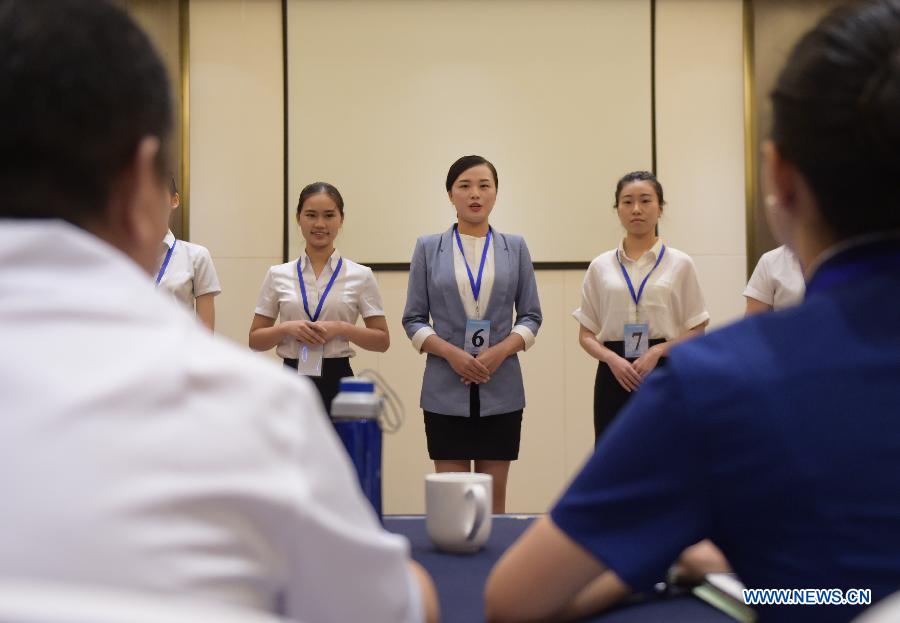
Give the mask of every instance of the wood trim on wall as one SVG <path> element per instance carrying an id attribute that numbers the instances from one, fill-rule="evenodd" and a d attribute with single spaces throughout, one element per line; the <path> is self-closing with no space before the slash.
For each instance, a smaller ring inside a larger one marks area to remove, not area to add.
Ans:
<path id="1" fill-rule="evenodd" d="M 182 236 L 184 240 L 190 240 L 190 0 L 179 0 L 179 35 L 180 39 L 179 56 L 180 71 L 181 117 L 181 138 L 180 191 L 182 214 Z"/>

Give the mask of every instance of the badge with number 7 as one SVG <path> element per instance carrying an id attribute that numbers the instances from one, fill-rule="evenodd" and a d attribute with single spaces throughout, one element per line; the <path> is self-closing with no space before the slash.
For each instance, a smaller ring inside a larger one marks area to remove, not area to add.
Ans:
<path id="1" fill-rule="evenodd" d="M 624 358 L 637 358 L 647 352 L 649 345 L 649 324 L 624 324 Z"/>
<path id="2" fill-rule="evenodd" d="M 486 320 L 474 320 L 467 320 L 464 348 L 465 352 L 473 355 L 477 355 L 484 351 L 490 346 L 489 342 L 490 336 L 490 321 Z"/>

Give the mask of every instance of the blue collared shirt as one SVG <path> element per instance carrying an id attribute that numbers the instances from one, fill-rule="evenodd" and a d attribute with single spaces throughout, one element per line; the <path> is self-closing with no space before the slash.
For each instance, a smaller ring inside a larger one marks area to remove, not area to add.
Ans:
<path id="1" fill-rule="evenodd" d="M 707 537 L 720 546 L 746 586 L 754 588 L 871 588 L 873 602 L 900 588 L 900 242 L 888 240 L 850 248 L 830 257 L 815 271 L 803 305 L 781 312 L 759 315 L 672 349 L 669 367 L 653 373 L 607 432 L 594 454 L 552 511 L 554 523 L 636 589 L 647 589 L 661 579 L 683 549 Z M 761 621 L 846 621 L 854 612 L 840 606 L 760 608 Z"/>

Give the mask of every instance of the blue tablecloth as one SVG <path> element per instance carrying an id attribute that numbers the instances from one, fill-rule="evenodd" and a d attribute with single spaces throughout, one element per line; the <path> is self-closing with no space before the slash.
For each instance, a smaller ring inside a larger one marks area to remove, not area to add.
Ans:
<path id="1" fill-rule="evenodd" d="M 441 553 L 434 548 L 426 533 L 424 516 L 389 517 L 383 521 L 389 531 L 404 535 L 410 540 L 413 558 L 425 567 L 434 579 L 440 597 L 443 623 L 476 623 L 483 620 L 483 588 L 490 570 L 502 554 L 518 537 L 534 517 L 494 516 L 491 537 L 486 547 L 475 555 L 457 555 Z M 585 620 L 603 623 L 733 623 L 733 619 L 691 596 L 648 598 Z"/>

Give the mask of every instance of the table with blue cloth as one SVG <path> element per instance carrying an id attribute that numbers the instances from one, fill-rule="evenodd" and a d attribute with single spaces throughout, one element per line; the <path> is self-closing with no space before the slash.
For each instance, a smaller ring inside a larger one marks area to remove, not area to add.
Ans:
<path id="1" fill-rule="evenodd" d="M 430 541 L 426 531 L 424 516 L 388 516 L 383 520 L 387 530 L 407 537 L 411 543 L 412 557 L 427 570 L 435 582 L 439 594 L 443 623 L 473 623 L 484 620 L 483 590 L 490 571 L 503 553 L 524 531 L 533 520 L 534 516 L 499 515 L 493 517 L 491 537 L 484 549 L 473 555 L 450 554 L 439 552 Z M 630 601 L 624 605 L 583 620 L 604 623 L 733 623 L 734 619 L 690 595 L 659 597 L 645 597 Z"/>

